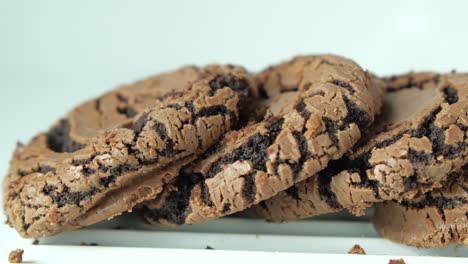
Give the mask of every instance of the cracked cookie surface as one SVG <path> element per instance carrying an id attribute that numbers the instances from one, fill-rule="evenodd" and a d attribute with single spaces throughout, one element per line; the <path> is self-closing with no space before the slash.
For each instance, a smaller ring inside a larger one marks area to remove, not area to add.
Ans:
<path id="1" fill-rule="evenodd" d="M 175 225 L 199 223 L 243 210 L 266 199 L 325 168 L 330 160 L 338 159 L 357 142 L 361 135 L 361 131 L 371 124 L 380 107 L 383 90 L 381 85 L 372 85 L 371 77 L 352 61 L 336 56 L 326 55 L 324 56 L 302 56 L 269 68 L 256 76 L 259 93 L 264 98 L 256 109 L 265 114 L 263 119 L 252 123 L 240 130 L 228 133 L 220 144 L 201 159 L 185 170 L 153 201 L 146 202 L 143 207 L 144 213 L 149 222 L 167 225 Z"/>
<path id="2" fill-rule="evenodd" d="M 10 163 L 10 167 L 4 182 L 4 209 L 9 223 L 24 237 L 41 237 L 91 224 L 132 209 L 135 204 L 153 197 L 162 190 L 162 186 L 178 174 L 181 167 L 193 160 L 195 155 L 201 153 L 218 141 L 221 136 L 242 121 L 241 110 L 246 108 L 248 100 L 257 97 L 252 79 L 244 69 L 230 65 L 222 66 L 211 65 L 203 68 L 186 67 L 170 73 L 163 74 L 120 88 L 79 106 L 58 122 L 48 132 L 37 135 L 26 145 L 19 144 Z"/>
<path id="3" fill-rule="evenodd" d="M 410 199 L 419 193 L 424 193 L 432 189 L 441 187 L 441 183 L 447 179 L 446 175 L 459 170 L 467 162 L 468 142 L 467 130 L 468 124 L 468 74 L 454 74 L 442 75 L 430 73 L 417 73 L 404 75 L 387 79 L 387 94 L 382 114 L 355 148 L 341 159 L 332 163 L 315 177 L 311 177 L 253 208 L 255 214 L 273 221 L 288 221 L 325 213 L 336 212 L 345 208 L 359 215 L 376 201 Z"/>
<path id="4" fill-rule="evenodd" d="M 373 221 L 377 231 L 384 237 L 396 242 L 419 247 L 446 247 L 450 243 L 463 243 L 468 244 L 468 169 L 461 173 L 455 173 L 447 183 L 444 183 L 444 187 L 416 197 L 410 200 L 404 200 L 400 202 L 392 201 L 388 201 L 376 204 L 376 212 Z"/>

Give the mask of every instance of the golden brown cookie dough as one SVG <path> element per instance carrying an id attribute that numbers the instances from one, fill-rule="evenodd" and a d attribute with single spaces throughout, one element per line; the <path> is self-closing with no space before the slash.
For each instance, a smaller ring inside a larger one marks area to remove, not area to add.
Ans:
<path id="1" fill-rule="evenodd" d="M 13 156 L 8 173 L 4 181 L 4 207 L 9 223 L 24 237 L 41 237 L 91 224 L 132 209 L 135 204 L 154 197 L 162 190 L 162 186 L 178 174 L 180 168 L 193 160 L 195 155 L 201 153 L 218 141 L 222 135 L 239 123 L 241 109 L 246 109 L 247 101 L 256 97 L 252 79 L 242 67 L 228 66 L 187 67 L 119 88 L 92 101 L 80 105 L 53 126 L 48 132 L 39 134 L 26 145 L 19 144 Z"/>
<path id="2" fill-rule="evenodd" d="M 452 177 L 450 181 L 444 184 L 444 187 L 425 194 L 420 195 L 410 200 L 404 200 L 399 203 L 394 201 L 388 201 L 376 204 L 376 213 L 373 220 L 377 231 L 384 237 L 396 242 L 419 247 L 439 247 L 446 246 L 450 243 L 463 243 L 467 241 L 468 237 L 468 169 L 464 172 Z"/>
<path id="3" fill-rule="evenodd" d="M 338 159 L 357 142 L 361 136 L 361 132 L 371 124 L 381 105 L 383 90 L 377 79 L 373 84 L 371 77 L 352 61 L 336 56 L 327 55 L 323 56 L 302 56 L 281 64 L 269 68 L 255 77 L 264 101 L 257 107 L 266 113 L 262 121 L 255 122 L 241 130 L 228 133 L 218 147 L 186 169 L 153 201 L 144 204 L 145 217 L 152 223 L 175 225 L 198 223 L 240 211 L 268 198 L 298 182 L 305 179 L 326 167 L 329 161 Z"/>
<path id="4" fill-rule="evenodd" d="M 391 78 L 386 80 L 388 92 L 383 109 L 383 113 L 356 147 L 342 159 L 331 163 L 315 177 L 311 177 L 253 208 L 254 213 L 273 221 L 283 221 L 299 219 L 325 213 L 335 212 L 346 208 L 359 215 L 363 213 L 365 208 L 369 207 L 376 201 L 410 199 L 419 193 L 423 193 L 435 188 L 441 187 L 441 182 L 447 180 L 446 175 L 459 170 L 467 162 L 468 150 L 467 146 L 468 142 L 467 130 L 468 124 L 468 74 L 453 74 L 443 75 L 428 73 L 416 73 Z"/>

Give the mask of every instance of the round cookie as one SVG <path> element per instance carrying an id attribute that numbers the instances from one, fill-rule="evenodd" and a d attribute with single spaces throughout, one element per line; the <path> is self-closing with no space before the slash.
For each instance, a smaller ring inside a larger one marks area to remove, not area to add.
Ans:
<path id="1" fill-rule="evenodd" d="M 288 221 L 325 213 L 336 212 L 345 208 L 358 215 L 363 213 L 365 208 L 369 207 L 376 201 L 410 199 L 417 194 L 441 187 L 441 182 L 446 181 L 446 176 L 455 171 L 459 171 L 466 162 L 468 153 L 467 143 L 468 111 L 468 75 L 464 74 L 441 75 L 429 73 L 416 73 L 387 79 L 387 93 L 382 114 L 356 147 L 341 159 L 332 163 L 316 177 L 311 177 L 253 208 L 254 213 L 271 221 Z"/>
<path id="2" fill-rule="evenodd" d="M 373 220 L 377 231 L 384 237 L 396 242 L 419 247 L 437 247 L 448 246 L 449 243 L 463 243 L 468 244 L 468 169 L 463 172 L 456 174 L 446 183 L 444 187 L 416 197 L 410 200 L 404 200 L 400 203 L 393 201 L 388 201 L 376 204 L 376 212 Z"/>
<path id="3" fill-rule="evenodd" d="M 361 131 L 373 122 L 374 116 L 379 109 L 383 91 L 381 86 L 371 85 L 371 77 L 352 61 L 336 56 L 326 55 L 324 56 L 303 56 L 269 68 L 256 76 L 256 81 L 264 100 L 258 107 L 261 112 L 266 112 L 264 119 L 253 123 L 240 130 L 228 133 L 218 147 L 196 162 L 166 187 L 162 194 L 156 199 L 145 203 L 143 207 L 145 217 L 152 223 L 175 225 L 198 223 L 240 211 L 266 199 L 325 168 L 330 160 L 338 159 L 357 142 L 361 135 Z"/>
<path id="4" fill-rule="evenodd" d="M 162 190 L 162 186 L 178 174 L 180 168 L 193 160 L 195 155 L 203 152 L 219 140 L 222 135 L 232 128 L 236 127 L 240 117 L 240 109 L 246 109 L 248 99 L 256 98 L 253 82 L 245 70 L 234 66 L 188 67 L 119 88 L 95 100 L 80 105 L 53 126 L 48 132 L 39 134 L 26 145 L 18 145 L 11 161 L 9 170 L 4 182 L 4 207 L 9 224 L 25 237 L 41 237 L 91 224 L 132 209 L 135 204 L 153 197 Z"/>

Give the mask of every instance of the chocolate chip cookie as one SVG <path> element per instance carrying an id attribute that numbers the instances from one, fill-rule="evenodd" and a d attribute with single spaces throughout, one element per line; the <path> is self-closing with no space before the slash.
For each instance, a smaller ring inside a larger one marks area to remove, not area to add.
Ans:
<path id="1" fill-rule="evenodd" d="M 351 152 L 341 159 L 333 162 L 316 177 L 311 177 L 253 208 L 256 214 L 273 221 L 281 221 L 298 219 L 324 213 L 335 212 L 345 208 L 357 214 L 362 214 L 365 208 L 370 207 L 373 203 L 388 200 L 410 199 L 419 193 L 424 193 L 432 189 L 441 187 L 441 182 L 447 180 L 447 175 L 459 170 L 467 162 L 468 95 L 468 74 L 454 74 L 442 75 L 430 73 L 415 73 L 387 79 L 387 94 L 382 114 L 376 123 Z"/>
<path id="2" fill-rule="evenodd" d="M 240 109 L 246 109 L 248 100 L 256 97 L 252 79 L 243 68 L 228 66 L 188 67 L 119 88 L 97 99 L 80 105 L 59 121 L 48 132 L 39 134 L 26 145 L 19 144 L 13 156 L 8 173 L 4 181 L 4 207 L 9 223 L 24 237 L 41 237 L 91 224 L 131 209 L 136 203 L 152 198 L 162 190 L 162 186 L 178 174 L 181 167 L 192 161 L 197 154 L 201 153 L 218 141 L 221 136 L 239 123 L 241 116 Z"/>
<path id="3" fill-rule="evenodd" d="M 376 204 L 376 213 L 374 217 L 374 224 L 378 232 L 384 237 L 397 242 L 419 247 L 439 247 L 446 246 L 450 243 L 464 243 L 468 244 L 468 169 L 463 172 L 456 174 L 450 178 L 449 182 L 444 184 L 444 187 L 416 197 L 410 200 L 404 200 L 399 203 L 394 201 L 388 201 Z"/>
<path id="4" fill-rule="evenodd" d="M 338 159 L 356 143 L 361 136 L 361 132 L 373 122 L 375 113 L 379 111 L 383 91 L 382 86 L 372 84 L 371 77 L 352 61 L 336 56 L 326 55 L 324 56 L 303 56 L 267 69 L 256 76 L 259 93 L 265 99 L 257 106 L 265 115 L 262 121 L 255 122 L 240 130 L 228 133 L 220 144 L 192 166 L 186 169 L 170 184 L 156 200 L 144 204 L 145 217 L 152 223 L 175 225 L 198 223 L 240 211 L 269 198 L 292 185 L 309 177 L 326 167 L 329 161 Z"/>

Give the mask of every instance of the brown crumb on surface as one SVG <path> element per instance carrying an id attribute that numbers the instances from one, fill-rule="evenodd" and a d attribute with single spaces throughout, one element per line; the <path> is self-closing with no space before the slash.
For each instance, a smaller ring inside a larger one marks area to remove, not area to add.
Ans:
<path id="1" fill-rule="evenodd" d="M 82 242 L 81 241 L 80 246 L 97 246 L 100 244 L 92 242 L 90 243 Z"/>
<path id="2" fill-rule="evenodd" d="M 22 249 L 17 249 L 12 251 L 11 251 L 8 258 L 10 263 L 22 263 L 24 250 Z"/>
<path id="3" fill-rule="evenodd" d="M 32 242 L 33 245 L 38 245 L 39 244 L 39 240 L 38 239 L 34 239 Z"/>
<path id="4" fill-rule="evenodd" d="M 348 254 L 359 254 L 364 255 L 367 253 L 364 250 L 360 245 L 356 244 L 348 251 Z"/>
<path id="5" fill-rule="evenodd" d="M 402 259 L 390 259 L 388 264 L 406 264 L 404 260 Z"/>

